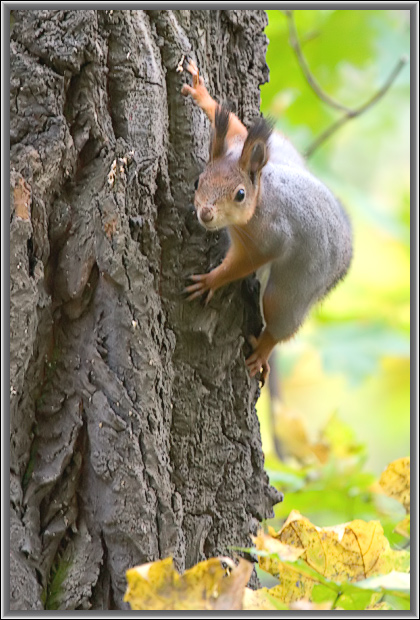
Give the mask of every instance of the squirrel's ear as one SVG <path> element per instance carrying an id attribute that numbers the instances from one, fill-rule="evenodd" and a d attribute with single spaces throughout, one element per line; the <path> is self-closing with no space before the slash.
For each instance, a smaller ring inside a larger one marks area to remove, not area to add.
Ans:
<path id="1" fill-rule="evenodd" d="M 258 118 L 254 123 L 249 130 L 239 161 L 239 167 L 253 177 L 264 167 L 268 160 L 268 141 L 272 132 L 272 125 L 262 118 Z"/>
<path id="2" fill-rule="evenodd" d="M 215 159 L 222 157 L 225 153 L 227 149 L 226 138 L 228 130 L 230 111 L 220 105 L 216 107 L 215 120 L 215 126 L 211 142 L 210 151 L 210 158 Z"/>

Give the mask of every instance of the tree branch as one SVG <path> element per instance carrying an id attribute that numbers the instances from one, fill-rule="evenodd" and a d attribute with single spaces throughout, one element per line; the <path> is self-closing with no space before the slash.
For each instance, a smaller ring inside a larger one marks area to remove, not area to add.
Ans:
<path id="1" fill-rule="evenodd" d="M 307 81 L 317 96 L 328 105 L 342 111 L 351 112 L 351 109 L 335 100 L 331 97 L 323 90 L 314 77 L 304 56 L 298 37 L 292 9 L 283 11 L 287 19 L 289 31 L 289 36 L 290 44 L 294 50 L 300 67 Z"/>
<path id="2" fill-rule="evenodd" d="M 292 10 L 283 11 L 287 19 L 289 31 L 290 43 L 295 52 L 300 67 L 308 83 L 319 98 L 325 103 L 331 107 L 344 112 L 343 116 L 329 126 L 325 131 L 321 133 L 307 149 L 305 155 L 307 158 L 311 156 L 315 150 L 341 127 L 351 119 L 359 116 L 381 99 L 389 89 L 408 60 L 406 56 L 401 57 L 386 81 L 382 87 L 367 101 L 362 105 L 357 108 L 350 108 L 338 102 L 327 94 L 320 86 L 314 77 L 304 56 L 302 50 L 298 37 Z"/>
<path id="3" fill-rule="evenodd" d="M 314 153 L 316 149 L 340 128 L 350 120 L 359 116 L 381 99 L 389 89 L 404 65 L 408 62 L 406 57 L 402 57 L 398 62 L 383 86 L 366 102 L 358 108 L 346 112 L 343 116 L 333 123 L 315 139 L 305 152 L 305 157 L 309 158 Z"/>

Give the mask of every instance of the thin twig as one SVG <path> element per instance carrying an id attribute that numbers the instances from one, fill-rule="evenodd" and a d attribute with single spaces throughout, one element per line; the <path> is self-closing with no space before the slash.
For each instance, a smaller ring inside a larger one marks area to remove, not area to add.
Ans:
<path id="1" fill-rule="evenodd" d="M 386 81 L 382 87 L 367 101 L 362 105 L 357 108 L 352 109 L 338 102 L 328 95 L 319 85 L 312 74 L 303 53 L 297 34 L 293 13 L 291 10 L 283 11 L 287 19 L 290 38 L 290 43 L 295 52 L 300 67 L 309 84 L 317 96 L 325 103 L 329 106 L 344 112 L 343 116 L 329 126 L 325 131 L 321 133 L 307 149 L 305 155 L 307 158 L 311 156 L 317 148 L 339 129 L 351 119 L 359 116 L 381 99 L 389 89 L 408 60 L 406 56 L 401 57 Z"/>
<path id="2" fill-rule="evenodd" d="M 393 70 L 384 84 L 367 102 L 355 110 L 353 112 L 352 116 L 356 116 L 366 111 L 370 107 L 374 104 L 387 92 L 398 75 L 403 67 L 407 64 L 408 60 L 407 56 L 402 56 L 397 63 Z"/>
<path id="3" fill-rule="evenodd" d="M 314 77 L 304 56 L 298 37 L 294 19 L 293 10 L 282 11 L 286 16 L 288 22 L 290 43 L 296 54 L 299 65 L 307 81 L 319 98 L 330 106 L 342 111 L 351 112 L 350 108 L 338 102 L 331 97 L 323 90 Z"/>
<path id="4" fill-rule="evenodd" d="M 401 70 L 407 62 L 407 57 L 402 57 L 398 62 L 385 83 L 369 100 L 358 108 L 346 112 L 342 117 L 333 123 L 315 139 L 305 152 L 305 157 L 309 158 L 320 145 L 324 142 L 340 128 L 350 120 L 359 116 L 375 104 L 378 100 L 382 98 L 389 89 Z"/>
<path id="5" fill-rule="evenodd" d="M 345 115 L 333 123 L 313 141 L 304 153 L 304 157 L 308 158 L 314 153 L 316 149 L 332 135 L 341 127 L 345 124 L 352 118 L 355 116 L 349 116 Z"/>

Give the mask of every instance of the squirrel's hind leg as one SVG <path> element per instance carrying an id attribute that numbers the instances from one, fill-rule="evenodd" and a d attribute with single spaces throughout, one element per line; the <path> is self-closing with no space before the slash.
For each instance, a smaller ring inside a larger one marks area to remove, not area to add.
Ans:
<path id="1" fill-rule="evenodd" d="M 261 379 L 263 386 L 270 371 L 270 367 L 268 361 L 270 355 L 277 342 L 265 328 L 258 339 L 254 337 L 250 337 L 250 342 L 254 349 L 253 353 L 246 359 L 246 364 L 249 370 L 251 377 L 254 377 L 257 373 L 261 372 Z"/>

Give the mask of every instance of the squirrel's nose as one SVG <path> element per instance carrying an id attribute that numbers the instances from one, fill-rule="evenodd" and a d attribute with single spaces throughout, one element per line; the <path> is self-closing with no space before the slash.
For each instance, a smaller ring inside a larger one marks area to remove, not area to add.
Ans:
<path id="1" fill-rule="evenodd" d="M 214 210 L 209 207 L 203 207 L 200 212 L 200 218 L 205 222 L 209 222 L 213 219 L 214 215 L 213 211 Z"/>

